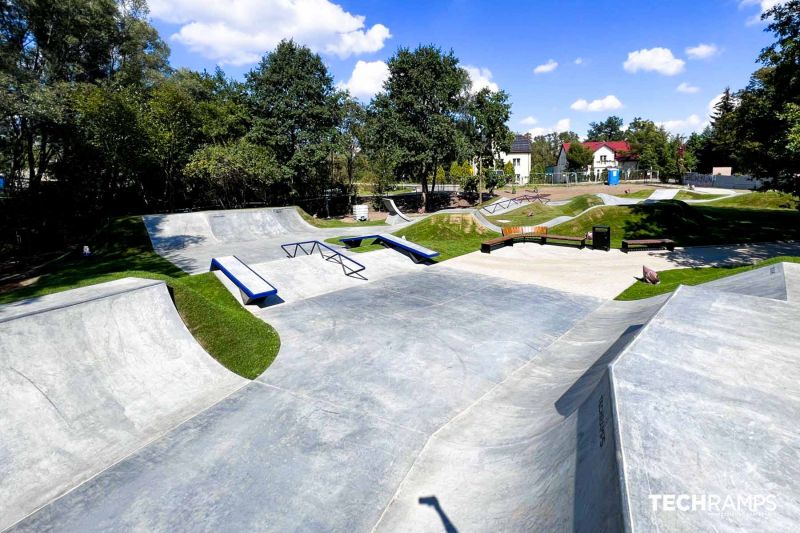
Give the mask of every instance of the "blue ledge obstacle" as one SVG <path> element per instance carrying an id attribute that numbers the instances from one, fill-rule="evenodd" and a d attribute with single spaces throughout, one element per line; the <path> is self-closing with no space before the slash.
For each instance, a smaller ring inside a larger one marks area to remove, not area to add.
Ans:
<path id="1" fill-rule="evenodd" d="M 382 233 L 355 237 L 340 238 L 339 240 L 349 248 L 361 246 L 360 245 L 363 240 L 374 239 L 374 242 L 398 249 L 405 252 L 417 263 L 420 259 L 429 260 L 441 254 L 439 253 L 407 240 L 395 236 L 391 234 Z"/>
<path id="2" fill-rule="evenodd" d="M 225 256 L 212 259 L 210 269 L 211 271 L 218 270 L 222 271 L 240 290 L 241 297 L 244 304 L 248 304 L 277 294 L 277 289 L 236 256 Z"/>

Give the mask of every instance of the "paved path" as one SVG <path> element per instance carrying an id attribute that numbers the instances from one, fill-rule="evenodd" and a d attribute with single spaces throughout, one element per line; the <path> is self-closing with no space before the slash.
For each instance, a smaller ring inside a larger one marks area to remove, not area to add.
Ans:
<path id="1" fill-rule="evenodd" d="M 591 295 L 599 298 L 612 299 L 641 277 L 643 264 L 658 271 L 676 268 L 749 263 L 780 255 L 800 255 L 800 243 L 738 245 L 726 246 L 678 248 L 673 252 L 664 251 L 623 253 L 615 248 L 608 252 L 586 248 L 582 249 L 560 246 L 544 246 L 533 243 L 520 243 L 513 246 L 499 249 L 487 254 L 476 252 L 461 256 L 448 261 L 447 266 L 464 271 L 490 275 L 525 283 L 532 283 L 568 292 Z"/>

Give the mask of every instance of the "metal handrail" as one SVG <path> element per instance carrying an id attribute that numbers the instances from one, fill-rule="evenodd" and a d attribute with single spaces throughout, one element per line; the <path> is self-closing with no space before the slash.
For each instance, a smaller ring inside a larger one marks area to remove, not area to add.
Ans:
<path id="1" fill-rule="evenodd" d="M 524 195 L 499 201 L 482 207 L 482 209 L 490 214 L 494 214 L 499 209 L 505 209 L 514 204 L 521 204 L 526 201 L 531 202 L 538 200 L 544 202 L 544 196 L 538 194 L 534 195 Z"/>
<path id="2" fill-rule="evenodd" d="M 295 258 L 301 249 L 307 255 L 313 255 L 315 251 L 319 251 L 320 255 L 327 261 L 337 263 L 342 267 L 343 273 L 347 276 L 365 280 L 368 278 L 359 273 L 366 269 L 364 265 L 319 241 L 314 240 L 283 244 L 281 246 L 288 258 Z M 290 253 L 289 247 L 294 247 Z M 350 266 L 351 262 L 356 267 Z M 326 256 L 325 250 L 329 252 Z M 309 244 L 311 248 L 307 248 Z"/>

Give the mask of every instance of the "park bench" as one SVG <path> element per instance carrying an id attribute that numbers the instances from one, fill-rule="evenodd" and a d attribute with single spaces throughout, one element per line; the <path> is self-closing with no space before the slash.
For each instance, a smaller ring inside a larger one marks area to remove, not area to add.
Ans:
<path id="1" fill-rule="evenodd" d="M 512 246 L 516 242 L 539 242 L 543 235 L 536 233 L 513 233 L 485 241 L 481 243 L 481 253 L 489 253 L 498 248 L 506 246 Z"/>
<path id="2" fill-rule="evenodd" d="M 218 270 L 222 272 L 239 288 L 241 297 L 244 304 L 249 304 L 268 297 L 277 294 L 277 289 L 236 256 L 225 256 L 212 259 L 210 269 L 212 271 Z"/>
<path id="3" fill-rule="evenodd" d="M 674 251 L 675 243 L 672 239 L 623 239 L 621 250 L 625 253 L 637 250 L 656 250 L 665 248 L 670 251 Z"/>
<path id="4" fill-rule="evenodd" d="M 560 235 L 548 234 L 539 236 L 540 244 L 548 244 L 548 241 L 565 241 L 569 243 L 575 242 L 579 244 L 579 248 L 584 248 L 586 241 L 586 237 L 581 237 Z M 563 242 L 558 244 L 564 244 Z"/>
<path id="5" fill-rule="evenodd" d="M 360 246 L 363 240 L 373 239 L 375 244 L 381 244 L 393 248 L 406 254 L 416 263 L 430 260 L 439 255 L 439 253 L 407 240 L 391 234 L 383 233 L 353 237 L 348 237 L 339 239 L 346 247 L 351 248 Z"/>

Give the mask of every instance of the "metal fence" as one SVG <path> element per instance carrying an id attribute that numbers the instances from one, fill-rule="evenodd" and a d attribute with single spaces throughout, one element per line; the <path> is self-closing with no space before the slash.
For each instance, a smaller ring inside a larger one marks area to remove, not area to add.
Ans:
<path id="1" fill-rule="evenodd" d="M 725 188 L 730 189 L 748 189 L 752 190 L 761 188 L 764 184 L 763 180 L 747 175 L 735 175 L 729 176 L 705 174 L 693 173 L 686 173 L 683 178 L 683 184 L 701 187 Z"/>
<path id="2" fill-rule="evenodd" d="M 540 173 L 532 174 L 528 179 L 527 183 L 532 184 L 561 185 L 571 185 L 597 183 L 604 183 L 608 180 L 607 170 L 599 173 L 589 172 L 570 172 Z M 620 182 L 635 182 L 646 183 L 660 180 L 659 172 L 656 170 L 627 170 L 620 172 Z"/>

